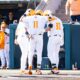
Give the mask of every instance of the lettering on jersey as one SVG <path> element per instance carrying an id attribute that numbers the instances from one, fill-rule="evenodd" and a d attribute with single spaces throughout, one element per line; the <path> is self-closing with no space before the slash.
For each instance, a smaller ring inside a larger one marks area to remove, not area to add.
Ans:
<path id="1" fill-rule="evenodd" d="M 60 24 L 60 22 L 57 22 L 56 25 L 56 30 L 60 30 L 61 29 Z"/>
<path id="2" fill-rule="evenodd" d="M 34 28 L 37 29 L 38 27 L 38 21 L 36 21 L 38 20 L 34 21 Z"/>

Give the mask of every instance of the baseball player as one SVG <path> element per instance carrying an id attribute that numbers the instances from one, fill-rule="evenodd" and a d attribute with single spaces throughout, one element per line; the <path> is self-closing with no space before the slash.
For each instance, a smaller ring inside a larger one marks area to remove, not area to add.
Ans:
<path id="1" fill-rule="evenodd" d="M 20 19 L 18 26 L 17 26 L 16 33 L 15 34 L 16 36 L 15 36 L 15 44 L 19 44 L 22 53 L 22 55 L 21 55 L 21 71 L 22 73 L 26 73 L 25 69 L 26 69 L 26 61 L 29 54 L 29 38 L 28 38 L 28 33 L 27 33 L 27 30 L 26 27 L 27 25 L 26 25 L 27 23 L 25 23 L 26 20 L 25 19 L 26 19 L 26 17 L 31 16 L 34 12 L 32 9 L 28 9 Z M 29 67 L 30 68 L 32 69 L 32 65 Z M 32 72 L 29 71 L 30 73 L 29 74 L 32 74 Z M 32 13 L 33 12 L 33 13 Z M 32 14 L 31 13 L 32 13 Z M 29 64 L 30 65 L 30 64 Z"/>
<path id="2" fill-rule="evenodd" d="M 58 18 L 54 16 L 51 16 L 51 14 L 49 14 L 49 22 L 47 23 L 48 29 L 49 30 L 48 33 L 48 37 L 49 37 L 47 49 L 48 51 L 48 58 L 50 59 L 52 66 L 52 71 L 51 69 L 52 73 L 56 73 L 55 74 L 59 72 L 58 69 L 59 61 L 59 57 L 60 45 L 61 47 L 64 43 L 64 37 L 63 28 L 62 21 Z"/>
<path id="3" fill-rule="evenodd" d="M 37 67 L 36 74 L 42 74 L 40 68 L 41 70 L 42 53 L 43 45 L 43 34 L 45 30 L 44 28 L 46 23 L 48 19 L 46 17 L 42 16 L 42 12 L 43 13 L 41 10 L 37 10 L 35 13 L 35 15 L 30 17 L 26 20 L 27 22 L 25 23 L 28 23 L 29 27 L 27 27 L 29 33 L 31 37 L 30 38 L 30 43 L 29 41 L 30 45 L 30 56 L 28 56 L 33 58 L 33 54 L 37 54 Z M 32 62 L 31 61 L 31 63 L 32 63 Z"/>

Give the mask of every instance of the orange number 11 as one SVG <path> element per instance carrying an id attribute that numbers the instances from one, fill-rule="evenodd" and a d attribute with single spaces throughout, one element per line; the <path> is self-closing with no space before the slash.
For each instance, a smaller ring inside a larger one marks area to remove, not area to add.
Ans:
<path id="1" fill-rule="evenodd" d="M 37 29 L 38 27 L 38 21 L 34 21 L 34 28 Z"/>
<path id="2" fill-rule="evenodd" d="M 60 23 L 58 21 L 56 24 L 56 30 L 60 30 L 61 28 L 60 27 Z"/>

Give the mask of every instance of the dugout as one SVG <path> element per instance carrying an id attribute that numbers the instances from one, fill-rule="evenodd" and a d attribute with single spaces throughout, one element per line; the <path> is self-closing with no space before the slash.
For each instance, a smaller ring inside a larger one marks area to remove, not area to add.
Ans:
<path id="1" fill-rule="evenodd" d="M 30 8 L 35 9 L 36 7 L 40 2 L 40 0 L 7 0 L 9 1 L 1 0 L 3 1 L 0 0 L 0 16 L 3 16 L 0 18 L 5 18 L 5 20 L 8 16 L 8 13 L 11 12 L 13 12 L 14 16 L 18 19 L 20 18 L 22 14 L 26 11 L 26 9 Z"/>
<path id="2" fill-rule="evenodd" d="M 64 39 L 65 43 L 64 46 L 62 46 L 60 53 L 60 66 L 59 64 L 60 68 L 65 69 L 69 69 L 67 70 L 72 69 L 72 65 L 76 63 L 77 63 L 77 67 L 80 68 L 80 61 L 79 63 L 80 59 L 80 56 L 79 58 L 80 54 L 80 43 L 79 45 L 80 41 L 80 35 L 79 37 L 80 29 L 80 25 L 77 25 L 67 24 L 66 23 L 62 25 L 64 25 Z M 20 59 L 21 53 L 19 47 L 20 46 L 14 45 L 15 32 L 16 26 L 16 25 L 11 24 L 10 26 L 9 24 L 10 28 L 10 68 L 19 68 L 20 66 Z M 44 35 L 44 41 L 46 40 L 45 44 L 44 42 L 43 57 L 43 61 L 47 64 L 49 63 L 47 57 L 46 59 L 47 55 L 47 46 L 46 48 L 47 44 L 46 43 L 48 42 L 48 38 L 46 32 Z M 44 66 L 42 68 L 46 69 L 44 67 L 46 66 L 41 65 Z"/>

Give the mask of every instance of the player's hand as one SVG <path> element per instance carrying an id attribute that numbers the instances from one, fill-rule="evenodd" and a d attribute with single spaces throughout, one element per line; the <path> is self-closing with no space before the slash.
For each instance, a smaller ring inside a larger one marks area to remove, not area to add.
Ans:
<path id="1" fill-rule="evenodd" d="M 32 35 L 31 34 L 30 39 L 34 39 Z"/>
<path id="2" fill-rule="evenodd" d="M 31 35 L 27 35 L 27 36 L 29 40 L 34 38 L 33 37 L 32 35 Z"/>
<path id="3" fill-rule="evenodd" d="M 29 39 L 34 39 L 32 35 L 28 36 L 31 38 Z"/>
<path id="4" fill-rule="evenodd" d="M 15 39 L 14 42 L 14 44 L 18 45 L 17 39 Z"/>
<path id="5" fill-rule="evenodd" d="M 47 27 L 49 28 L 46 28 L 45 32 L 51 31 L 51 28 Z"/>

